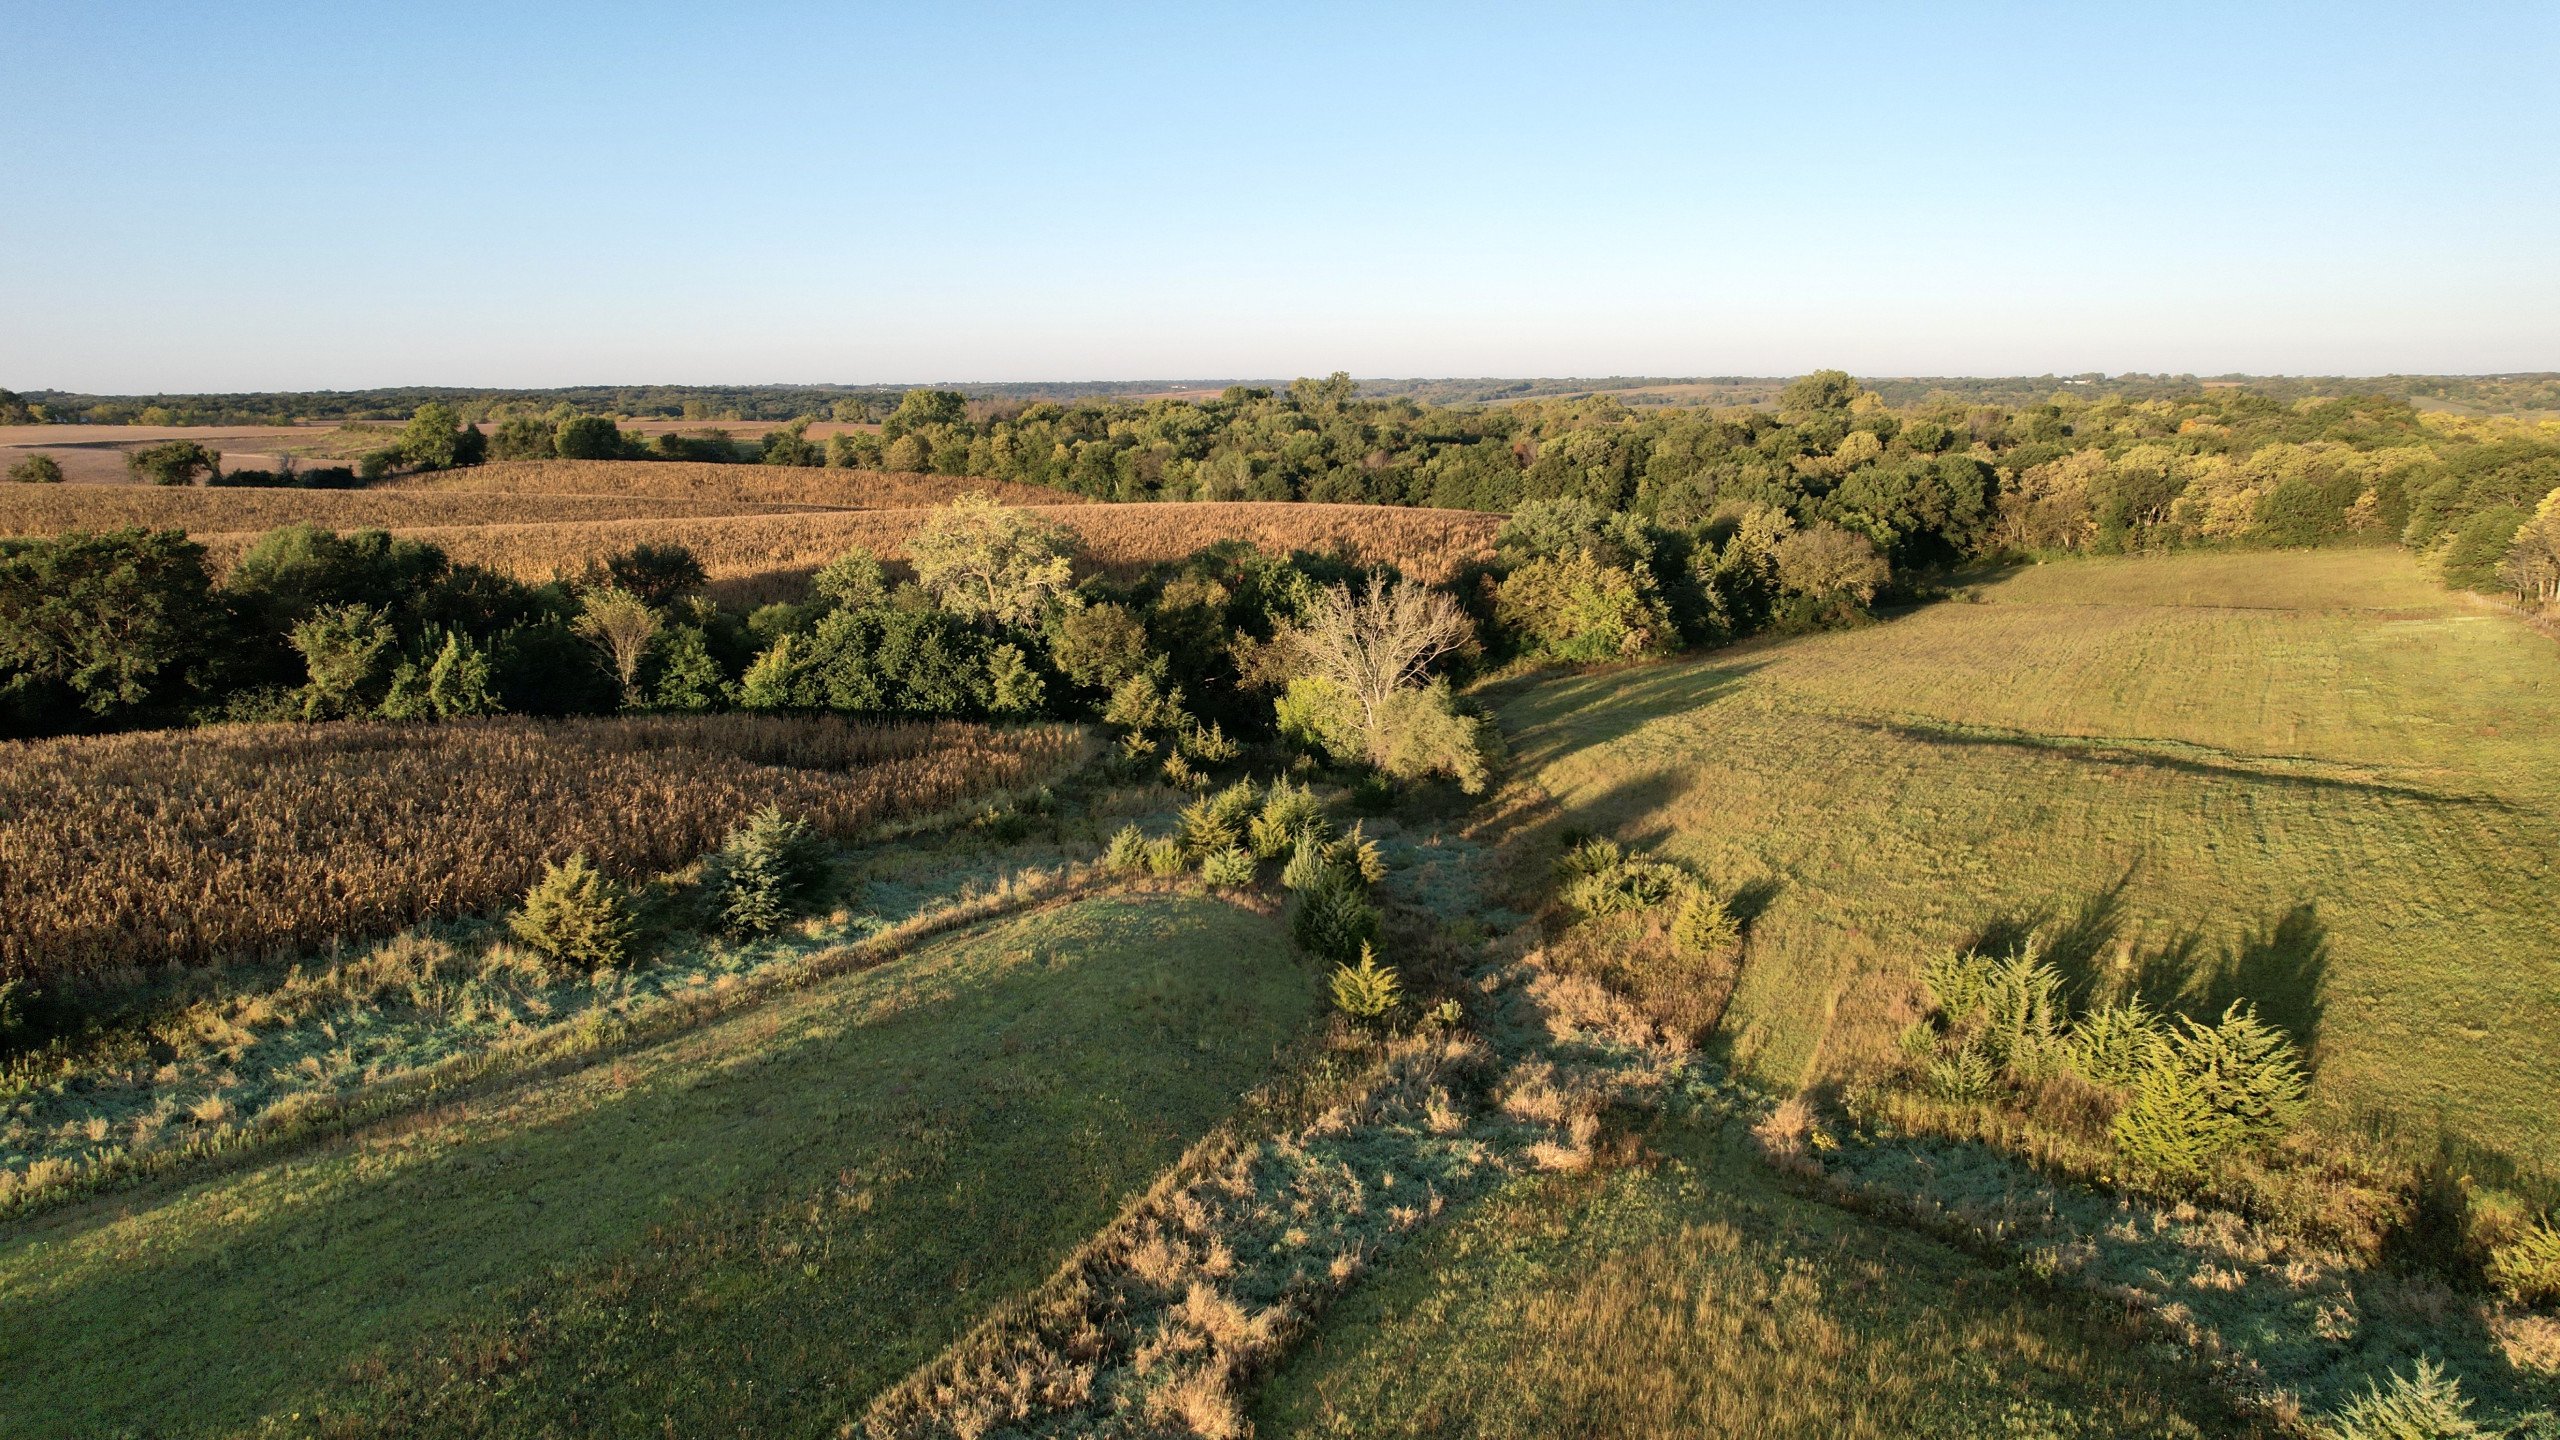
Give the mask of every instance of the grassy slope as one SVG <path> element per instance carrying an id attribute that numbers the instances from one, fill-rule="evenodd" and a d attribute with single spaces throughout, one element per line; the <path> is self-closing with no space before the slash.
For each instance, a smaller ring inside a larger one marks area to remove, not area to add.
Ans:
<path id="1" fill-rule="evenodd" d="M 656 1433 L 662 1420 L 684 1434 L 817 1433 L 955 1335 L 992 1301 L 1033 1284 L 1223 1112 L 1313 1010 L 1313 989 L 1273 922 L 1203 899 L 1087 900 L 946 940 L 888 967 L 845 977 L 554 1083 L 459 1105 L 237 1175 L 50 1215 L 0 1236 L 0 1434 L 216 1434 L 330 1411 L 336 1433 Z"/>
<path id="2" fill-rule="evenodd" d="M 2028 569 L 1982 587 L 1979 604 L 1947 603 L 1859 632 L 1777 641 L 1651 670 L 1549 679 L 1511 693 L 1501 713 L 1528 768 L 1574 822 L 1655 843 L 1765 906 L 1724 1032 L 1739 1059 L 1781 1084 L 1852 1068 L 1890 1043 L 1917 959 L 1933 948 L 2042 923 L 2065 963 L 2091 975 L 2120 972 L 2206 1000 L 2244 992 L 2316 1042 L 2318 1115 L 2336 1125 L 2376 1111 L 2420 1131 L 2440 1121 L 2469 1142 L 2519 1161 L 2551 1153 L 2550 1095 L 2560 1085 L 2560 916 L 2549 907 L 2549 858 L 2560 845 L 2560 651 L 2522 626 L 2449 598 L 2397 551 L 2334 551 L 2081 562 Z"/>
<path id="3" fill-rule="evenodd" d="M 2015 1275 L 1985 1271 L 1946 1248 L 1786 1194 L 1732 1136 L 1676 1124 L 1657 1136 L 1659 1163 L 1592 1176 L 1524 1178 L 1370 1280 L 1262 1390 L 1260 1432 L 1274 1436 L 1422 1435 L 1473 1440 L 1561 1435 L 1884 1437 L 1923 1435 L 2177 1436 L 2248 1433 L 2185 1371 L 2152 1356 L 2084 1303 L 2023 1292 Z"/>

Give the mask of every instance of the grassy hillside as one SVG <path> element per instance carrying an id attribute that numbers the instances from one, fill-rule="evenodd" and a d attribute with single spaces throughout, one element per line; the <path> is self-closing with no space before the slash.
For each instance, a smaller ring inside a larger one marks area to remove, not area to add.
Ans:
<path id="1" fill-rule="evenodd" d="M 2316 1117 L 2332 1127 L 2378 1118 L 2426 1136 L 2435 1127 L 2522 1164 L 2553 1152 L 2548 1096 L 2560 1085 L 2560 924 L 2549 904 L 2550 857 L 2560 846 L 2560 650 L 2522 625 L 2445 594 L 2396 550 L 2091 560 L 2029 569 L 1983 583 L 1971 597 L 1858 631 L 1762 643 L 1656 669 L 1544 679 L 1509 692 L 1500 711 L 1528 773 L 1559 803 L 1559 820 L 1660 844 L 1761 911 L 1721 1041 L 1759 1077 L 1788 1085 L 1852 1070 L 1885 1050 L 1906 1020 L 1915 964 L 1934 948 L 2040 932 L 2057 959 L 2085 980 L 2114 972 L 2195 1005 L 2245 993 L 2312 1045 Z"/>
<path id="2" fill-rule="evenodd" d="M 1312 1012 L 1315 990 L 1274 922 L 1205 899 L 1093 899 L 987 927 L 539 1086 L 473 1098 L 223 1177 L 60 1211 L 0 1232 L 0 1435 L 346 1434 L 821 1433 L 954 1336 L 989 1305 L 1036 1282 L 1231 1105 Z"/>
<path id="3" fill-rule="evenodd" d="M 2187 1436 L 2249 1433 L 2190 1371 L 2162 1359 L 2083 1300 L 2045 1296 L 1946 1248 L 1787 1194 L 1730 1134 L 1676 1123 L 1655 1137 L 1659 1163 L 1581 1177 L 1524 1177 L 1388 1268 L 1354 1295 L 1264 1388 L 1258 1407 L 1262 1434 L 1315 1437 L 1392 1434 L 1488 1440 L 1566 1435 L 1746 1435 L 1758 1437 Z"/>

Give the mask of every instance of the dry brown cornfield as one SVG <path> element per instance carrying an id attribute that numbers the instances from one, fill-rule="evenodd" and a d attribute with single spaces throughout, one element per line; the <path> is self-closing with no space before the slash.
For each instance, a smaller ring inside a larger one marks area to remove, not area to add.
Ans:
<path id="1" fill-rule="evenodd" d="M 837 511 L 692 519 L 641 519 L 579 523 L 420 528 L 403 532 L 439 545 L 456 561 L 479 564 L 536 582 L 580 571 L 588 562 L 641 543 L 682 543 L 702 561 L 720 598 L 738 604 L 791 597 L 811 571 L 856 545 L 890 559 L 901 558 L 907 539 L 938 511 L 929 508 Z M 1117 571 L 1182 558 L 1216 541 L 1240 537 L 1271 551 L 1346 551 L 1364 561 L 1390 561 L 1416 577 L 1439 581 L 1469 561 L 1488 559 L 1501 516 L 1478 512 L 1360 505 L 1277 502 L 1188 502 L 1026 507 L 1076 533 L 1088 567 Z M 198 535 L 218 565 L 228 565 L 256 538 L 252 533 Z"/>
<path id="2" fill-rule="evenodd" d="M 874 471 L 666 461 L 510 460 L 392 480 L 385 488 L 403 491 L 466 492 L 499 495 L 602 495 L 662 498 L 739 505 L 779 505 L 852 509 L 902 509 L 946 504 L 965 492 L 983 492 L 1011 505 L 1087 504 L 1082 497 L 1056 489 L 1007 481 Z"/>
<path id="3" fill-rule="evenodd" d="M 485 910 L 517 897 L 549 861 L 583 850 L 611 872 L 634 877 L 677 866 L 710 849 L 747 814 L 768 802 L 837 836 L 1052 776 L 1086 752 L 1083 732 L 1056 724 L 1004 730 L 959 723 L 860 725 L 837 717 L 714 716 L 548 720 L 490 719 L 430 727 L 250 725 L 0 744 L 0 978 L 44 979 L 125 967 L 198 962 L 385 932 L 422 919 Z"/>
<path id="4" fill-rule="evenodd" d="M 1365 562 L 1391 562 L 1422 579 L 1443 580 L 1467 563 L 1489 558 L 1499 516 L 1470 511 L 1287 502 L 1098 503 L 1048 488 L 988 480 L 862 471 L 667 462 L 506 461 L 412 477 L 362 491 L 167 489 L 148 487 L 0 486 L 0 537 L 139 526 L 183 529 L 206 546 L 217 570 L 228 567 L 266 530 L 301 521 L 335 528 L 381 527 L 439 545 L 456 561 L 480 564 L 534 583 L 577 573 L 593 560 L 641 543 L 682 543 L 701 559 L 723 601 L 746 604 L 796 597 L 808 574 L 854 545 L 898 561 L 908 538 L 942 506 L 973 490 L 1040 513 L 1076 532 L 1090 568 L 1121 571 L 1184 557 L 1215 541 L 1240 537 L 1271 551 L 1345 552 Z"/>

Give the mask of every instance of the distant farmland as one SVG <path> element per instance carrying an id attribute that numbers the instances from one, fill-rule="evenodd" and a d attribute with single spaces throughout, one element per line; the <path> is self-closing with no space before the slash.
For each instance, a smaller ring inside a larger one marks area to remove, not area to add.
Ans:
<path id="1" fill-rule="evenodd" d="M 888 559 L 901 558 L 906 541 L 938 511 L 921 507 L 895 510 L 827 511 L 688 519 L 651 518 L 561 523 L 420 527 L 399 532 L 437 544 L 457 561 L 479 564 L 535 582 L 580 569 L 588 561 L 643 543 L 682 543 L 695 552 L 724 598 L 738 601 L 772 599 L 848 548 L 861 545 Z M 1415 576 L 1443 580 L 1469 561 L 1489 558 L 1500 516 L 1475 512 L 1286 502 L 1195 502 L 1027 507 L 1075 532 L 1089 564 L 1106 569 L 1127 569 L 1181 558 L 1222 539 L 1244 539 L 1271 551 L 1346 552 L 1363 561 L 1388 562 Z M 218 564 L 228 564 L 255 539 L 254 533 L 200 534 Z"/>
<path id="2" fill-rule="evenodd" d="M 810 507 L 796 504 L 638 496 L 554 494 L 494 494 L 468 491 L 235 489 L 85 485 L 37 486 L 0 486 L 0 536 L 41 536 L 73 530 L 102 531 L 130 527 L 183 530 L 200 535 L 254 534 L 286 524 L 306 522 L 340 530 L 371 527 L 394 529 L 661 518 L 680 519 L 796 512 Z"/>
<path id="3" fill-rule="evenodd" d="M 407 492 L 648 497 L 746 505 L 876 509 L 898 509 L 943 504 L 966 492 L 983 492 L 1012 505 L 1086 504 L 1084 497 L 1051 488 L 996 480 L 892 472 L 665 461 L 510 460 L 405 477 L 381 488 Z"/>
<path id="4" fill-rule="evenodd" d="M 1102 503 L 1044 487 L 970 478 L 828 469 L 685 463 L 555 460 L 506 462 L 417 476 L 358 491 L 122 486 L 0 486 L 0 537 L 133 527 L 182 529 L 206 546 L 217 569 L 233 563 L 265 531 L 301 521 L 336 529 L 374 527 L 437 544 L 455 559 L 537 582 L 580 571 L 588 562 L 641 543 L 683 543 L 700 558 L 722 600 L 752 604 L 794 594 L 806 575 L 855 545 L 898 561 L 908 539 L 943 506 L 964 493 L 986 492 L 1075 531 L 1089 566 L 1118 571 L 1179 559 L 1220 540 L 1245 539 L 1267 550 L 1340 553 L 1436 582 L 1489 557 L 1499 515 L 1473 511 L 1301 502 Z"/>

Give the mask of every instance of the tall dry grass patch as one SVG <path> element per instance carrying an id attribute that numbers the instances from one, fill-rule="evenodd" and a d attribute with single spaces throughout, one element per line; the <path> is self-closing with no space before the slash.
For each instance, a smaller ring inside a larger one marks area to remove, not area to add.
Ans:
<path id="1" fill-rule="evenodd" d="M 324 490 L 78 485 L 0 485 L 0 537 L 45 536 L 73 530 L 102 531 L 124 528 L 177 529 L 199 534 L 255 534 L 304 521 L 332 529 L 383 528 L 404 531 L 435 527 L 657 519 L 688 519 L 797 510 L 801 504 L 736 499 L 634 495 L 415 490 Z"/>
<path id="2" fill-rule="evenodd" d="M 489 719 L 433 727 L 252 725 L 0 744 L 0 977 L 54 978 L 125 966 L 184 963 L 395 929 L 422 919 L 487 909 L 519 895 L 548 862 L 582 851 L 626 877 L 670 868 L 706 851 L 755 808 L 771 803 L 833 835 L 935 810 L 1052 772 L 1082 752 L 1079 731 L 1056 725 L 1002 731 L 960 723 L 874 726 L 833 717 L 724 716 L 554 720 Z"/>
<path id="3" fill-rule="evenodd" d="M 585 495 L 686 500 L 709 504 L 760 504 L 868 509 L 900 509 L 941 505 L 972 491 L 986 492 L 1011 505 L 1084 504 L 1084 498 L 1062 490 L 1008 481 L 905 473 L 692 462 L 552 459 L 507 461 L 406 477 L 389 483 L 392 491 L 451 494 L 528 495 Z"/>
<path id="4" fill-rule="evenodd" d="M 682 543 L 695 553 L 727 599 L 774 598 L 760 591 L 792 588 L 809 573 L 856 545 L 893 560 L 902 557 L 907 540 L 940 510 L 929 507 L 668 520 L 638 519 L 578 523 L 419 528 L 402 532 L 442 546 L 456 561 L 479 564 L 536 582 L 576 572 L 589 562 L 642 543 Z M 1185 502 L 1033 507 L 1077 534 L 1088 564 L 1119 570 L 1180 559 L 1220 539 L 1246 539 L 1268 550 L 1346 551 L 1366 562 L 1390 562 L 1419 579 L 1442 580 L 1470 561 L 1488 560 L 1501 516 L 1478 512 L 1360 505 L 1283 502 Z M 246 534 L 200 535 L 217 564 L 229 564 L 256 538 Z"/>

